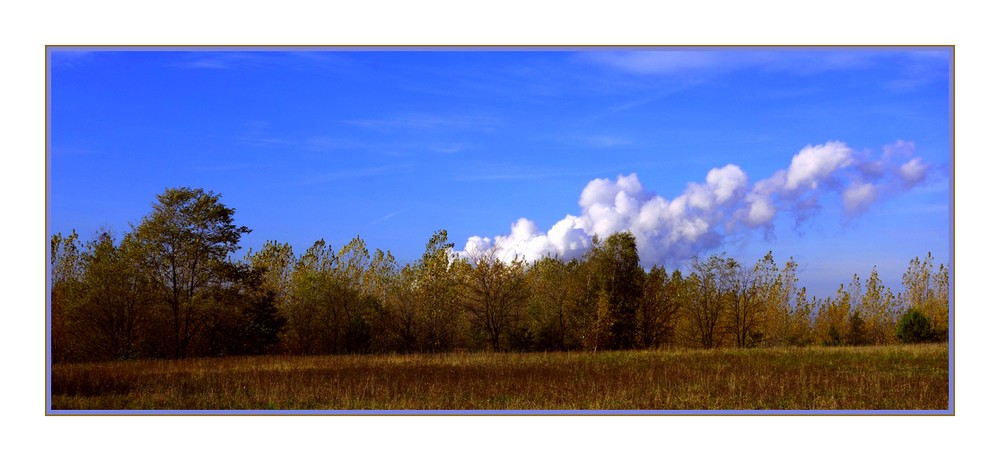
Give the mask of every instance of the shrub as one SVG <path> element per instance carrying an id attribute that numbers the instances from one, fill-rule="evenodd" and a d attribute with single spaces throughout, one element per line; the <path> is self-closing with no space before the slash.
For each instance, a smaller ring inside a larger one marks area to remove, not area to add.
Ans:
<path id="1" fill-rule="evenodd" d="M 899 340 L 904 343 L 912 343 L 929 342 L 934 340 L 935 336 L 930 324 L 929 320 L 924 314 L 917 310 L 909 308 L 897 325 L 896 331 L 896 335 Z"/>
<path id="2" fill-rule="evenodd" d="M 841 337 L 839 331 L 835 326 L 831 325 L 828 331 L 829 339 L 825 339 L 823 342 L 823 346 L 840 346 L 842 343 Z"/>
<path id="3" fill-rule="evenodd" d="M 869 343 L 865 329 L 864 321 L 859 311 L 854 311 L 849 318 L 849 329 L 846 336 L 846 344 L 854 346 L 865 345 Z"/>

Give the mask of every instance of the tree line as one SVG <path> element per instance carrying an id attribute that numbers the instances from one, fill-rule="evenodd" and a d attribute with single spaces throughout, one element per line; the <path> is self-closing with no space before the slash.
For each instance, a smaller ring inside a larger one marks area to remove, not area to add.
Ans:
<path id="1" fill-rule="evenodd" d="M 935 265 L 932 255 L 911 260 L 899 294 L 885 287 L 874 267 L 864 283 L 856 274 L 831 297 L 817 300 L 796 284 L 797 263 L 790 258 L 780 266 L 770 252 L 748 266 L 722 254 L 692 260 L 688 274 L 654 265 L 648 272 L 640 264 L 634 237 L 626 232 L 595 239 L 588 254 L 568 262 L 551 256 L 531 263 L 489 250 L 460 259 L 443 229 L 433 233 L 418 261 L 401 264 L 387 250 L 370 251 L 359 236 L 338 249 L 320 240 L 298 255 L 288 243 L 270 241 L 238 258 L 239 239 L 251 230 L 233 223 L 234 210 L 222 204 L 220 195 L 200 189 L 172 188 L 157 196 L 152 211 L 120 238 L 105 230 L 84 243 L 76 233 L 51 236 L 51 348 L 53 361 L 85 361 L 251 354 L 311 354 L 440 352 L 457 350 L 548 351 L 692 347 L 697 348 L 884 344 L 946 340 L 948 335 L 949 272 L 946 265 Z"/>

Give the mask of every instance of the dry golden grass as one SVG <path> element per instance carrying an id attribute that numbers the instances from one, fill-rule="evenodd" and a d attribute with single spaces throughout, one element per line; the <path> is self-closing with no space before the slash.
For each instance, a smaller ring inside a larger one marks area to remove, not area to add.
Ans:
<path id="1" fill-rule="evenodd" d="M 946 344 L 845 348 L 786 348 L 780 349 L 639 351 L 584 353 L 546 353 L 325 356 L 299 357 L 276 356 L 54 365 L 52 369 L 52 409 L 238 410 L 631 410 L 944 410 L 948 408 L 948 356 Z"/>

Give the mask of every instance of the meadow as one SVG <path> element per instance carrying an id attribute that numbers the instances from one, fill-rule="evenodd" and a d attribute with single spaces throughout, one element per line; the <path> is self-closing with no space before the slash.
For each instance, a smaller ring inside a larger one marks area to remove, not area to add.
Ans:
<path id="1" fill-rule="evenodd" d="M 921 345 L 739 349 L 529 353 L 459 353 L 396 355 L 264 356 L 61 364 L 52 366 L 52 410 L 673 410 L 944 410 L 948 408 L 948 352 L 946 343 Z"/>

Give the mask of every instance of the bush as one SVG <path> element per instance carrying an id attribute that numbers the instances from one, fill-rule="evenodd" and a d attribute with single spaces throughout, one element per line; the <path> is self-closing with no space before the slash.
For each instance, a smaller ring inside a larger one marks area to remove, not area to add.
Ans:
<path id="1" fill-rule="evenodd" d="M 848 345 L 857 346 L 869 344 L 869 343 L 865 329 L 864 321 L 859 311 L 854 311 L 849 318 L 849 329 L 846 338 L 846 342 Z"/>
<path id="2" fill-rule="evenodd" d="M 840 346 L 842 343 L 841 336 L 838 329 L 835 326 L 831 325 L 828 331 L 829 339 L 824 339 L 823 344 L 825 346 Z"/>
<path id="3" fill-rule="evenodd" d="M 930 324 L 929 319 L 922 313 L 910 307 L 897 325 L 896 331 L 896 335 L 899 340 L 904 343 L 913 343 L 930 342 L 934 340 L 935 336 Z"/>

